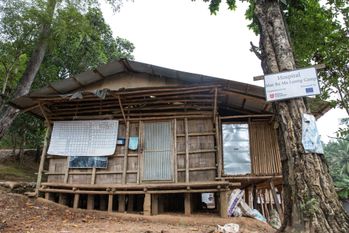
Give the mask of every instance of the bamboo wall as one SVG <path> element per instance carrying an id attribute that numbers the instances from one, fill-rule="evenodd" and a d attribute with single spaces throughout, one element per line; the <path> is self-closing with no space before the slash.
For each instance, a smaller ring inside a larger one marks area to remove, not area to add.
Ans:
<path id="1" fill-rule="evenodd" d="M 142 141 L 144 141 L 142 124 L 148 121 L 143 121 L 129 122 L 128 126 L 120 121 L 119 127 L 118 136 L 126 139 L 125 145 L 117 145 L 115 154 L 108 157 L 108 167 L 105 169 L 85 169 L 68 168 L 68 162 L 66 157 L 50 156 L 49 160 L 48 183 L 54 183 L 79 184 L 139 184 L 144 182 L 141 179 L 143 170 L 141 161 L 143 160 Z M 215 137 L 216 133 L 212 122 L 212 118 L 204 118 L 200 119 L 187 117 L 187 118 L 169 119 L 173 126 L 174 141 L 173 146 L 174 155 L 173 160 L 174 174 L 172 182 L 186 182 L 209 181 L 214 181 L 217 173 L 216 162 Z M 137 151 L 126 149 L 127 138 L 133 136 L 139 136 L 139 145 Z M 165 183 L 170 181 L 161 181 Z"/>
<path id="2" fill-rule="evenodd" d="M 252 173 L 255 175 L 272 175 L 281 174 L 281 163 L 278 143 L 277 140 L 276 130 L 271 126 L 273 125 L 266 121 L 261 122 L 250 122 L 249 126 L 250 130 L 250 145 L 251 151 Z"/>

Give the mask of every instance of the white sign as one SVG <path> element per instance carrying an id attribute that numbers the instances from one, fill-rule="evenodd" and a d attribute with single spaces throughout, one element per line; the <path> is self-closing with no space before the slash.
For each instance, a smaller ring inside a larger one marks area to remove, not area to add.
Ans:
<path id="1" fill-rule="evenodd" d="M 316 70 L 313 66 L 312 68 L 308 68 L 291 71 L 272 74 L 266 75 L 264 76 L 265 92 L 267 101 L 274 101 L 293 98 L 320 94 L 320 90 L 316 72 Z"/>
<path id="2" fill-rule="evenodd" d="M 118 128 L 118 120 L 93 120 L 91 121 L 58 121 L 54 122 L 48 154 L 54 155 L 71 156 L 105 156 L 114 154 L 116 147 Z"/>

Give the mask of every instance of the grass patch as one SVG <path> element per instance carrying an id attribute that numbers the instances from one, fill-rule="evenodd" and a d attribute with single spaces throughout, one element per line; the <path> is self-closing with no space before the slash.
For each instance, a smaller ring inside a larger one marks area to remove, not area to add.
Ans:
<path id="1" fill-rule="evenodd" d="M 33 174 L 37 171 L 33 169 L 24 168 L 17 166 L 19 165 L 11 164 L 0 164 L 0 180 L 15 181 L 25 181 L 30 182 L 35 181 L 37 175 Z"/>

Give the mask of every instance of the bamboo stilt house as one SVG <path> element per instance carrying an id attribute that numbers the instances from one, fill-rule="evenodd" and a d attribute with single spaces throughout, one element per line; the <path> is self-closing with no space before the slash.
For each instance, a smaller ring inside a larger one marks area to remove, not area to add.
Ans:
<path id="1" fill-rule="evenodd" d="M 209 193 L 214 206 L 213 210 L 225 217 L 227 205 L 227 193 L 233 188 L 245 189 L 247 203 L 264 208 L 261 200 L 267 200 L 271 207 L 275 202 L 275 186 L 281 185 L 281 164 L 273 113 L 271 104 L 265 101 L 263 87 L 201 75 L 173 70 L 133 61 L 119 60 L 102 66 L 92 71 L 88 71 L 54 83 L 12 101 L 12 105 L 25 112 L 29 112 L 47 122 L 47 133 L 38 175 L 37 191 L 52 200 L 75 208 L 102 209 L 113 211 L 138 211 L 148 215 L 162 212 L 183 211 L 186 215 L 203 209 L 203 196 Z M 328 110 L 328 104 L 317 103 L 313 110 L 315 115 L 320 116 Z M 96 151 L 103 151 L 98 156 L 90 157 Z M 48 170 L 44 170 L 44 161 L 48 161 Z M 67 147 L 71 147 L 68 153 L 64 151 Z M 103 152 L 111 149 L 112 153 Z M 44 174 L 47 180 L 41 179 Z"/>

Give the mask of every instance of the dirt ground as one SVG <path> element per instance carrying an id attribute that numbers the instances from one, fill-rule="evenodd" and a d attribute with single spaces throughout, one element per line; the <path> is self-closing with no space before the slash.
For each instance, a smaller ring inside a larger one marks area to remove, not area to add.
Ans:
<path id="1" fill-rule="evenodd" d="M 149 233 L 184 233 L 188 232 L 196 233 L 201 232 L 203 233 L 214 232 L 217 224 L 234 223 L 240 224 L 240 233 L 260 233 L 275 232 L 268 224 L 249 218 L 237 218 L 223 219 L 218 217 L 203 215 L 194 215 L 191 217 L 185 217 L 181 215 L 171 215 L 145 216 L 133 214 L 109 213 L 101 211 L 79 210 L 75 210 L 40 198 L 36 199 L 28 199 L 26 196 L 0 191 L 0 233 L 29 233 L 33 232 L 37 233 L 44 232 L 51 233 L 55 232 L 62 233 L 106 233 L 110 232 Z"/>

